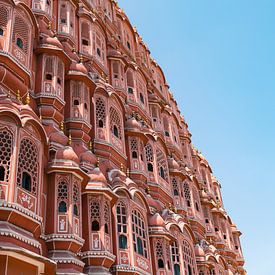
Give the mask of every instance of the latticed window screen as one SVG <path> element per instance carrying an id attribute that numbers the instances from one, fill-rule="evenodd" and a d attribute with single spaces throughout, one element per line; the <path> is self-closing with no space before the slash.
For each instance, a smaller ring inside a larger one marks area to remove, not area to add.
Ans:
<path id="1" fill-rule="evenodd" d="M 57 193 L 58 207 L 58 212 L 61 213 L 66 213 L 68 210 L 68 183 L 64 179 L 60 179 L 58 185 Z"/>
<path id="2" fill-rule="evenodd" d="M 119 248 L 124 249 L 126 249 L 128 244 L 127 241 L 127 222 L 126 207 L 124 203 L 120 202 L 117 205 L 116 212 L 117 210 L 117 227 L 119 242 Z"/>
<path id="3" fill-rule="evenodd" d="M 185 240 L 183 242 L 183 252 L 184 266 L 186 274 L 190 274 L 190 270 L 191 270 L 191 274 L 196 274 L 195 271 L 195 257 L 192 249 L 189 243 Z"/>
<path id="4" fill-rule="evenodd" d="M 14 43 L 22 49 L 25 54 L 28 54 L 29 48 L 30 36 L 29 38 L 30 30 L 29 26 L 26 21 L 26 20 L 22 19 L 24 18 L 18 14 L 15 15 L 13 30 L 12 41 Z M 21 41 L 23 42 L 18 42 Z"/>
<path id="5" fill-rule="evenodd" d="M 96 100 L 96 123 L 97 127 L 98 127 L 102 128 L 106 126 L 106 108 L 104 100 L 102 98 L 98 97 Z"/>
<path id="6" fill-rule="evenodd" d="M 9 12 L 7 8 L 1 5 L 0 6 L 0 27 L 3 31 L 4 33 L 7 27 L 9 15 Z"/>
<path id="7" fill-rule="evenodd" d="M 110 110 L 110 127 L 112 132 L 117 138 L 122 139 L 122 127 L 120 117 L 118 111 L 113 107 L 111 107 Z"/>
<path id="8" fill-rule="evenodd" d="M 176 178 L 173 178 L 172 180 L 173 192 L 174 196 L 179 196 L 179 188 L 178 183 Z"/>
<path id="9" fill-rule="evenodd" d="M 155 251 L 157 260 L 158 268 L 164 268 L 164 263 L 163 250 L 163 246 L 161 241 L 159 240 L 158 240 L 155 245 Z"/>
<path id="10" fill-rule="evenodd" d="M 79 216 L 80 214 L 79 212 L 80 208 L 79 210 L 80 204 L 80 194 L 79 187 L 77 183 L 74 183 L 73 188 L 73 212 L 75 216 Z"/>
<path id="11" fill-rule="evenodd" d="M 131 152 L 132 158 L 138 158 L 138 154 L 139 150 L 138 149 L 138 142 L 136 138 L 132 138 L 130 142 Z"/>
<path id="12" fill-rule="evenodd" d="M 132 230 L 134 247 L 134 251 L 140 255 L 145 257 L 146 258 L 148 257 L 147 239 L 146 231 L 145 226 L 145 220 L 138 210 L 133 210 L 132 213 Z"/>
<path id="13" fill-rule="evenodd" d="M 158 172 L 159 176 L 161 176 L 164 180 L 168 181 L 168 173 L 167 164 L 164 153 L 159 149 L 157 149 L 156 154 L 157 154 L 157 158 Z"/>
<path id="14" fill-rule="evenodd" d="M 9 180 L 10 172 L 10 165 L 12 153 L 13 141 L 13 137 L 11 133 L 6 129 L 4 128 L 5 129 L 0 129 L 0 181 L 2 182 L 6 182 L 6 184 Z"/>
<path id="15" fill-rule="evenodd" d="M 100 229 L 100 202 L 95 199 L 93 199 L 90 203 L 90 214 L 92 227 L 92 231 L 99 231 Z"/>
<path id="16" fill-rule="evenodd" d="M 25 138 L 21 140 L 18 160 L 17 183 L 17 185 L 22 187 L 24 188 L 35 195 L 37 195 L 38 175 L 38 168 L 39 158 L 38 149 L 35 143 L 29 139 Z"/>
<path id="17" fill-rule="evenodd" d="M 104 229 L 105 233 L 109 234 L 110 232 L 110 209 L 108 204 L 105 200 L 104 207 Z"/>
<path id="18" fill-rule="evenodd" d="M 187 182 L 184 182 L 184 193 L 186 202 L 188 207 L 191 207 L 191 195 L 189 185 Z"/>
<path id="19" fill-rule="evenodd" d="M 197 211 L 200 211 L 200 200 L 198 192 L 196 188 L 194 186 L 193 191 L 193 195 L 194 199 L 195 207 Z"/>
<path id="20" fill-rule="evenodd" d="M 152 144 L 147 143 L 145 147 L 144 146 L 145 151 L 145 155 L 147 164 L 147 169 L 149 172 L 153 172 L 154 170 L 154 156 L 153 149 L 151 145 Z"/>
<path id="21" fill-rule="evenodd" d="M 173 264 L 179 264 L 180 262 L 180 257 L 178 243 L 177 241 L 174 241 L 171 246 L 171 250 L 172 260 Z"/>

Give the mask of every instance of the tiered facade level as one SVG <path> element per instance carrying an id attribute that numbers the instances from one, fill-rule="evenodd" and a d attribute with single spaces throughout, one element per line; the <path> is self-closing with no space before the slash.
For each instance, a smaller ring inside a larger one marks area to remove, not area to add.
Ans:
<path id="1" fill-rule="evenodd" d="M 205 158 L 192 146 L 187 124 L 179 110 L 160 67 L 150 56 L 150 52 L 140 36 L 115 1 L 107 0 L 26 0 L 22 1 L 0 0 L 0 274 L 155 274 L 216 275 L 245 274 L 243 257 L 239 238 L 240 233 L 224 209 L 219 184 Z"/>

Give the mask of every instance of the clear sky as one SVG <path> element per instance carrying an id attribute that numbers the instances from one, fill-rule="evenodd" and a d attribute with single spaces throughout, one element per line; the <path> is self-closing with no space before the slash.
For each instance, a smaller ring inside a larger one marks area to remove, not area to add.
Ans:
<path id="1" fill-rule="evenodd" d="M 209 161 L 214 173 L 221 183 L 225 206 L 227 211 L 243 233 L 241 240 L 245 258 L 248 275 L 275 275 L 275 251 L 275 160 L 275 41 L 275 0 L 270 0 L 120 0 L 119 4 L 125 11 L 129 18 L 151 50 L 151 54 L 163 68 L 168 83 L 189 125 L 193 142 Z"/>

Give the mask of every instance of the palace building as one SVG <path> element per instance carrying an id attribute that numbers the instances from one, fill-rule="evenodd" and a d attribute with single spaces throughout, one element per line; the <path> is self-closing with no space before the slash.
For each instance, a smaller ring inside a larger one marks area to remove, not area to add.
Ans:
<path id="1" fill-rule="evenodd" d="M 0 0 L 0 274 L 12 275 L 96 274 L 222 275 L 246 275 L 240 240 L 240 232 L 224 209 L 219 182 L 212 173 L 210 165 L 200 152 L 192 145 L 187 123 L 181 114 L 160 67 L 150 55 L 150 51 L 135 28 L 131 25 L 127 16 L 115 0 Z"/>

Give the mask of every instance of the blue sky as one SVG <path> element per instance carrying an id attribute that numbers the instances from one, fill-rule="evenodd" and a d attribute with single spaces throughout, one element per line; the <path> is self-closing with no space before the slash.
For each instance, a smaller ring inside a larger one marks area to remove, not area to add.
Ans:
<path id="1" fill-rule="evenodd" d="M 193 135 L 193 143 L 205 155 L 212 167 L 214 173 L 221 182 L 224 201 L 227 211 L 243 233 L 241 241 L 246 261 L 247 275 L 274 275 L 275 251 L 275 239 L 272 234 L 275 230 L 275 208 L 274 204 L 275 186 L 275 145 L 275 27 L 275 0 L 175 0 L 171 1 L 157 0 L 120 0 L 119 4 L 124 10 L 149 47 L 153 56 L 164 70 L 167 80 Z"/>

